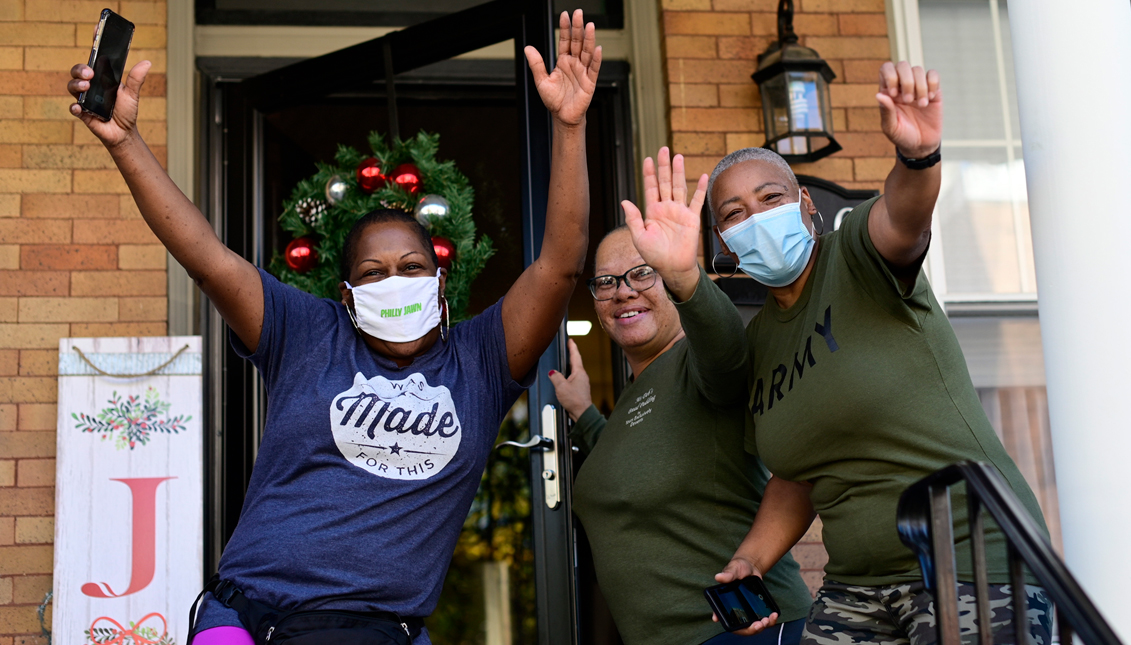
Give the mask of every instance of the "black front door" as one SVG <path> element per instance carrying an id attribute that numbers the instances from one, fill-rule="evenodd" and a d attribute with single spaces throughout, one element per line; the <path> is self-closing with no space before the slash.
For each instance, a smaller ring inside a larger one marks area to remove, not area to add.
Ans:
<path id="1" fill-rule="evenodd" d="M 405 138 L 422 129 L 441 135 L 441 157 L 454 160 L 476 188 L 476 225 L 494 240 L 499 251 L 473 286 L 472 311 L 478 312 L 501 297 L 520 272 L 537 257 L 542 237 L 549 172 L 550 122 L 534 88 L 521 51 L 529 43 L 552 58 L 549 4 L 498 1 L 403 30 L 382 39 L 288 66 L 277 60 L 203 60 L 200 65 L 207 78 L 208 124 L 206 209 L 225 243 L 261 267 L 290 241 L 275 220 L 296 181 L 312 174 L 314 162 L 330 158 L 339 142 L 363 149 L 367 132 L 396 130 Z M 471 633 L 487 633 L 489 642 L 560 645 L 591 641 L 590 582 L 583 557 L 580 590 L 568 475 L 573 470 L 563 414 L 558 413 L 547 372 L 564 367 L 565 321 L 561 333 L 540 361 L 537 381 L 501 430 L 500 440 L 524 440 L 537 434 L 557 439 L 553 464 L 544 453 L 506 448 L 496 451 L 468 525 L 452 568 L 439 605 L 429 624 L 437 642 L 482 642 Z M 203 312 L 208 340 L 211 433 L 207 560 L 213 570 L 238 517 L 262 428 L 266 399 L 254 369 L 231 352 L 221 319 L 207 306 Z M 590 172 L 593 200 L 591 227 L 593 243 L 618 222 L 618 199 L 634 194 L 626 64 L 607 63 L 589 117 Z M 513 37 L 515 61 L 449 60 L 453 56 Z M 481 546 L 515 551 L 505 555 L 510 567 L 489 566 L 498 560 L 473 556 Z M 591 311 L 584 285 L 580 285 L 570 312 Z M 388 84 L 383 72 L 391 66 L 395 85 Z M 417 46 L 424 34 L 435 47 Z"/>

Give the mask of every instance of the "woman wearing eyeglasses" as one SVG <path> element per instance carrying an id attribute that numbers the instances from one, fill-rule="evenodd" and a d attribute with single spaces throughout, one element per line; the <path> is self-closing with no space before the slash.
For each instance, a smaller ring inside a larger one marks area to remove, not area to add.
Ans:
<path id="1" fill-rule="evenodd" d="M 788 555 L 767 573 L 765 581 L 783 615 L 763 621 L 764 632 L 754 637 L 733 636 L 714 623 L 702 590 L 717 583 L 713 576 L 730 558 L 750 528 L 769 475 L 757 458 L 743 451 L 746 354 L 735 349 L 733 338 L 743 337 L 741 322 L 725 313 L 734 309 L 726 297 L 708 278 L 672 293 L 680 302 L 673 302 L 657 272 L 642 260 L 627 229 L 619 228 L 606 235 L 596 250 L 595 274 L 589 284 L 600 325 L 624 351 L 633 375 L 607 422 L 592 404 L 589 382 L 576 346 L 570 341 L 572 375 L 551 374 L 558 398 L 575 423 L 570 437 L 587 455 L 573 486 L 573 507 L 588 535 L 594 555 L 597 578 L 625 644 L 667 645 L 797 643 L 811 600 L 796 563 Z M 684 185 L 681 156 L 669 165 L 667 148 L 660 150 L 658 173 L 650 158 L 643 169 L 649 195 L 656 195 L 658 183 Z"/>

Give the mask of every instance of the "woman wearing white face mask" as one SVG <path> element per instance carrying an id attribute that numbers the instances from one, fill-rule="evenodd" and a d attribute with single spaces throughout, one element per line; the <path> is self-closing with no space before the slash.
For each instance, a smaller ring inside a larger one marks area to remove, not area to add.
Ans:
<path id="1" fill-rule="evenodd" d="M 119 91 L 112 122 L 94 119 L 75 104 L 71 109 L 109 149 L 149 226 L 202 289 L 230 327 L 233 346 L 262 372 L 269 396 L 265 431 L 237 527 L 221 557 L 219 579 L 209 583 L 191 639 L 198 645 L 265 643 L 429 644 L 423 620 L 436 605 L 452 553 L 503 417 L 528 383 L 539 358 L 555 336 L 584 263 L 588 240 L 589 200 L 585 148 L 585 118 L 602 60 L 592 23 L 585 26 L 581 10 L 561 16 L 557 67 L 549 73 L 536 49 L 525 50 L 540 96 L 553 117 L 552 163 L 543 250 L 500 301 L 475 318 L 448 329 L 444 280 L 429 235 L 410 214 L 392 210 L 372 212 L 356 222 L 342 250 L 342 302 L 320 299 L 283 284 L 226 248 L 197 209 L 180 193 L 142 141 L 136 126 L 139 91 L 150 64 L 137 64 Z M 90 67 L 76 64 L 68 90 L 76 97 L 89 88 Z"/>
<path id="2" fill-rule="evenodd" d="M 883 129 L 898 155 L 882 196 L 865 202 L 845 217 L 839 230 L 817 236 L 813 222 L 818 211 L 783 159 L 767 149 L 745 149 L 724 157 L 709 179 L 701 177 L 723 246 L 744 272 L 769 287 L 768 302 L 747 328 L 750 420 L 744 447 L 759 456 L 773 473 L 751 531 L 717 579 L 721 583 L 767 571 L 804 533 L 817 513 L 821 516 L 829 560 L 824 583 L 809 614 L 801 642 L 806 645 L 854 642 L 928 644 L 936 638 L 932 605 L 914 554 L 900 542 L 896 529 L 897 499 L 908 485 L 946 465 L 968 459 L 994 463 L 1039 524 L 1044 521 L 1034 495 L 998 439 L 980 405 L 952 328 L 920 269 L 930 241 L 931 218 L 940 183 L 941 97 L 937 73 L 886 62 L 880 70 L 879 103 Z M 693 214 L 649 209 L 646 221 L 626 206 L 640 255 L 659 272 L 672 292 L 699 275 L 695 264 L 697 219 Z M 986 530 L 994 642 L 1013 642 L 1013 620 L 1003 537 L 996 528 Z M 965 500 L 958 494 L 954 501 L 961 603 L 974 602 Z M 1050 643 L 1051 613 L 1042 589 L 1027 585 L 1030 631 L 1036 643 Z M 973 611 L 961 616 L 963 634 L 975 633 Z"/>

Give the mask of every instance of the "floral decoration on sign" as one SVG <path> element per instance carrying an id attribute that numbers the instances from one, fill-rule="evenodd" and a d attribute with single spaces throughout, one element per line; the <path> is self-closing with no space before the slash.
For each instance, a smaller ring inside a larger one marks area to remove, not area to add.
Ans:
<path id="1" fill-rule="evenodd" d="M 168 632 L 167 620 L 159 613 L 153 611 L 137 622 L 129 621 L 127 628 L 111 618 L 104 616 L 96 618 L 89 629 L 84 631 L 87 639 L 83 642 L 101 645 L 175 645 L 175 640 Z M 154 626 L 158 620 L 162 626 L 160 633 L 156 627 L 144 625 L 148 621 Z M 108 623 L 113 626 L 99 626 L 99 622 Z"/>
<path id="2" fill-rule="evenodd" d="M 180 415 L 173 417 L 167 415 L 172 404 L 160 400 L 157 390 L 151 386 L 143 395 L 129 395 L 124 399 L 115 391 L 108 401 L 110 405 L 95 416 L 82 413 L 70 415 L 79 422 L 74 426 L 82 431 L 99 434 L 102 440 L 113 439 L 117 450 L 121 450 L 127 447 L 132 450 L 139 444 L 144 445 L 148 443 L 153 432 L 176 434 L 185 429 L 185 424 L 193 417 Z"/>

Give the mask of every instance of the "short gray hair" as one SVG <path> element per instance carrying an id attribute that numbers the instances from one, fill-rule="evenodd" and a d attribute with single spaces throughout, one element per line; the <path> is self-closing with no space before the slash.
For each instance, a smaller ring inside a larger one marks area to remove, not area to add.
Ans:
<path id="1" fill-rule="evenodd" d="M 730 153 L 721 160 L 711 173 L 707 189 L 707 202 L 710 213 L 715 216 L 712 195 L 713 188 L 718 177 L 725 171 L 735 165 L 749 161 L 759 161 L 771 164 L 783 172 L 789 180 L 793 188 L 797 189 L 799 185 L 795 175 L 789 164 L 777 153 L 767 148 L 749 147 Z"/>

